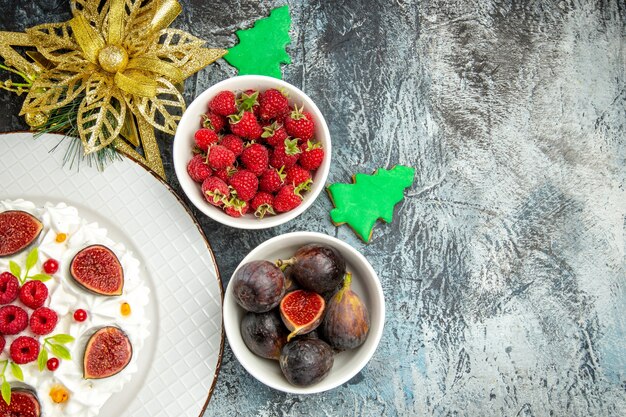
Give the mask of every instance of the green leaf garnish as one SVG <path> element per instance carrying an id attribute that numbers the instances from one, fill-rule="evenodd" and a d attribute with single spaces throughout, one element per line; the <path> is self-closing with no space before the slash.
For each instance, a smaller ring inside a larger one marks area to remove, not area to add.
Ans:
<path id="1" fill-rule="evenodd" d="M 37 359 L 39 371 L 42 372 L 47 364 L 48 356 L 47 350 L 46 350 L 44 346 L 40 351 L 40 352 Z"/>
<path id="2" fill-rule="evenodd" d="M 11 388 L 10 384 L 6 381 L 5 380 L 2 384 L 0 389 L 2 397 L 7 405 L 10 405 L 11 399 Z"/>
<path id="3" fill-rule="evenodd" d="M 76 339 L 70 335 L 66 334 L 58 334 L 53 336 L 46 338 L 46 341 L 53 341 L 62 344 L 64 344 L 72 342 Z"/>
<path id="4" fill-rule="evenodd" d="M 19 381 L 23 381 L 24 380 L 23 373 L 21 369 L 18 365 L 13 362 L 10 362 L 11 370 L 11 371 L 15 378 L 19 380 Z"/>
<path id="5" fill-rule="evenodd" d="M 33 276 L 31 276 L 27 277 L 31 280 L 45 282 L 46 282 L 53 278 L 49 275 L 45 274 L 41 273 L 43 274 L 37 274 Z"/>
<path id="6" fill-rule="evenodd" d="M 27 256 L 26 261 L 26 269 L 29 270 L 35 265 L 38 259 L 38 248 L 35 248 L 31 250 Z"/>
<path id="7" fill-rule="evenodd" d="M 11 274 L 12 274 L 19 279 L 20 279 L 21 272 L 21 268 L 16 262 L 12 261 L 10 261 L 9 264 Z"/>
<path id="8" fill-rule="evenodd" d="M 53 354 L 58 357 L 62 359 L 69 360 L 71 360 L 71 356 L 70 352 L 65 346 L 57 344 L 50 344 L 50 348 Z"/>

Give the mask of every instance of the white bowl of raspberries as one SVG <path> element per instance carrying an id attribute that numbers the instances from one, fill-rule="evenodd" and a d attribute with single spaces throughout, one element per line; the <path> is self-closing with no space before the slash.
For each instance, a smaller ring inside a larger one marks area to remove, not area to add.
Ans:
<path id="1" fill-rule="evenodd" d="M 295 218 L 309 207 L 324 188 L 330 165 L 331 144 L 329 130 L 322 114 L 310 98 L 298 88 L 284 81 L 265 76 L 247 75 L 227 79 L 212 86 L 197 97 L 182 116 L 174 140 L 173 157 L 176 174 L 184 191 L 193 204 L 209 217 L 228 226 L 245 229 L 262 229 L 276 226 Z"/>

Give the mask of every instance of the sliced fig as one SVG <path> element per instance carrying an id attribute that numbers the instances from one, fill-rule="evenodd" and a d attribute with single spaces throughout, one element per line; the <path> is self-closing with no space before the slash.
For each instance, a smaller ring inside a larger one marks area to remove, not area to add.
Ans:
<path id="1" fill-rule="evenodd" d="M 353 349 L 363 344 L 367 338 L 369 331 L 370 324 L 369 313 L 366 306 L 356 293 L 351 290 L 352 275 L 348 272 L 345 277 L 343 286 L 330 300 L 327 305 L 326 313 L 321 328 L 323 337 L 334 349 L 343 350 Z"/>
<path id="2" fill-rule="evenodd" d="M 85 379 L 100 379 L 109 377 L 115 375 L 124 369 L 128 364 L 132 357 L 132 346 L 128 337 L 121 329 L 113 326 L 107 326 L 96 331 L 89 340 L 86 346 L 84 356 L 83 371 Z"/>
<path id="3" fill-rule="evenodd" d="M 0 396 L 0 416 L 21 417 L 40 417 L 41 413 L 41 409 L 40 404 L 35 394 L 28 389 L 22 388 L 13 388 L 11 391 L 11 395 L 10 404 L 7 404 Z"/>
<path id="4" fill-rule="evenodd" d="M 29 213 L 22 211 L 11 210 L 0 213 L 0 257 L 16 254 L 26 248 L 37 239 L 43 228 L 43 224 L 35 217 Z"/>
<path id="5" fill-rule="evenodd" d="M 109 296 L 117 296 L 122 294 L 124 283 L 124 273 L 120 262 L 116 255 L 108 248 L 102 245 L 93 245 L 85 248 L 78 252 L 72 260 L 70 267 L 70 273 L 73 279 L 81 286 L 90 291 L 100 295 Z"/>
<path id="6" fill-rule="evenodd" d="M 318 327 L 322 320 L 325 307 L 325 299 L 317 293 L 304 290 L 297 290 L 289 293 L 280 301 L 280 313 L 284 324 L 291 332 L 286 339 L 290 341 L 293 337 L 311 332 Z"/>

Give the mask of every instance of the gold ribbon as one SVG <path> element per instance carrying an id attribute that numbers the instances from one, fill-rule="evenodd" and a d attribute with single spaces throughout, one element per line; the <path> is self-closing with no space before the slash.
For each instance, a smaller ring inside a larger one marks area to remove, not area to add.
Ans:
<path id="1" fill-rule="evenodd" d="M 155 80 L 145 76 L 139 72 L 133 71 L 127 71 L 123 73 L 119 72 L 115 74 L 114 81 L 117 86 L 126 93 L 146 97 L 154 97 L 156 94 L 157 85 Z"/>
<path id="2" fill-rule="evenodd" d="M 182 11 L 182 8 L 180 4 L 177 0 L 160 0 L 156 10 L 153 18 L 150 24 L 151 32 L 156 32 L 168 27 Z"/>
<path id="3" fill-rule="evenodd" d="M 73 36 L 83 52 L 84 57 L 89 61 L 95 64 L 98 62 L 98 55 L 101 49 L 105 46 L 105 42 L 98 32 L 93 28 L 82 14 L 78 13 L 69 22 L 73 32 Z"/>
<path id="4" fill-rule="evenodd" d="M 147 71 L 159 74 L 169 79 L 173 83 L 181 82 L 185 77 L 182 71 L 175 66 L 156 57 L 146 56 L 142 56 L 131 59 L 126 68 Z"/>
<path id="5" fill-rule="evenodd" d="M 108 16 L 108 20 L 109 30 L 107 36 L 108 45 L 118 45 L 122 43 L 124 32 L 124 22 L 126 12 L 125 9 L 125 4 L 124 0 L 111 0 Z"/>

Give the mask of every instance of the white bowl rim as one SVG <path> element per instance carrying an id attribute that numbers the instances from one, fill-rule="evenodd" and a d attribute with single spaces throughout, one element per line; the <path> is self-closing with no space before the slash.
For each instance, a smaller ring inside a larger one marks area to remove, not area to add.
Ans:
<path id="1" fill-rule="evenodd" d="M 373 356 L 381 340 L 385 322 L 385 303 L 383 289 L 377 274 L 367 259 L 357 250 L 347 243 L 327 234 L 304 231 L 297 231 L 283 234 L 266 240 L 250 251 L 246 257 L 241 261 L 233 273 L 225 292 L 223 310 L 228 303 L 236 303 L 233 297 L 230 282 L 239 268 L 244 264 L 252 260 L 256 253 L 269 246 L 291 238 L 312 238 L 328 242 L 335 247 L 340 247 L 341 251 L 351 252 L 361 263 L 369 273 L 376 289 L 375 297 L 380 304 L 380 313 L 378 332 L 368 334 L 368 340 L 373 337 L 373 343 L 368 343 L 369 347 L 364 353 L 363 359 L 351 371 L 327 386 L 323 386 L 326 379 L 308 387 L 301 387 L 293 386 L 288 383 L 281 385 L 269 380 L 244 360 L 230 342 L 233 338 L 232 332 L 240 329 L 240 323 L 233 323 L 231 318 L 223 311 L 224 328 L 232 350 L 239 363 L 255 378 L 264 384 L 279 391 L 296 394 L 314 394 L 333 389 L 349 381 L 364 368 Z M 234 308 L 242 308 L 236 304 Z M 243 348 L 247 349 L 244 343 Z"/>
<path id="2" fill-rule="evenodd" d="M 271 77 L 259 75 L 242 75 L 225 79 L 213 85 L 198 95 L 187 108 L 178 124 L 173 143 L 173 160 L 176 175 L 183 191 L 192 204 L 209 217 L 218 222 L 234 228 L 253 230 L 264 229 L 279 226 L 297 217 L 310 207 L 325 187 L 330 169 L 332 150 L 330 131 L 322 113 L 310 97 L 297 87 L 285 81 Z M 270 84 L 275 88 L 284 88 L 295 92 L 299 96 L 294 100 L 303 102 L 305 109 L 313 113 L 317 124 L 321 129 L 325 138 L 324 142 L 325 158 L 316 175 L 317 179 L 311 190 L 304 194 L 304 199 L 298 207 L 288 212 L 259 219 L 235 218 L 227 215 L 220 209 L 209 204 L 197 194 L 198 184 L 189 179 L 186 167 L 189 157 L 182 159 L 176 156 L 182 152 L 191 154 L 190 149 L 181 149 L 184 141 L 180 127 L 192 123 L 196 123 L 192 118 L 192 111 L 199 106 L 206 106 L 212 96 L 221 90 L 241 88 L 228 87 L 232 84 L 241 84 L 246 82 L 253 83 L 264 82 Z"/>

